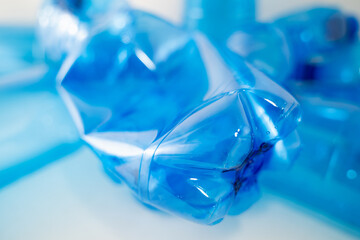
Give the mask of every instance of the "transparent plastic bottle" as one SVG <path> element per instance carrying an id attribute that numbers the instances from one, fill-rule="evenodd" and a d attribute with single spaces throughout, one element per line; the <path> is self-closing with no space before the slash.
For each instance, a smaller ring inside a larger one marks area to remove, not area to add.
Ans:
<path id="1" fill-rule="evenodd" d="M 349 87 L 349 93 L 356 89 L 360 83 L 360 43 L 350 44 L 348 45 L 330 52 L 322 56 L 314 56 L 308 63 L 304 65 L 302 71 L 303 75 L 302 78 L 309 80 L 309 81 L 324 85 L 324 88 L 331 88 L 331 86 L 342 87 Z"/>
<path id="2" fill-rule="evenodd" d="M 138 11 L 130 11 L 131 24 L 124 26 L 111 21 L 92 37 L 81 53 L 70 56 L 69 61 L 73 64 L 64 65 L 59 74 L 59 89 L 72 115 L 82 138 L 99 156 L 109 173 L 125 182 L 142 201 L 150 205 L 191 220 L 207 224 L 216 224 L 230 211 L 235 213 L 243 210 L 250 206 L 256 198 L 257 188 L 257 175 L 264 165 L 270 166 L 269 159 L 266 153 L 271 152 L 276 160 L 277 151 L 272 151 L 272 147 L 295 130 L 300 117 L 300 109 L 295 99 L 283 89 L 263 74 L 243 61 L 235 64 L 222 49 L 216 47 L 202 34 L 184 31 L 157 17 Z"/>
<path id="3" fill-rule="evenodd" d="M 230 36 L 226 42 L 226 46 L 235 53 L 244 57 L 255 66 L 278 82 L 283 83 L 291 78 L 302 79 L 306 76 L 308 70 L 303 67 L 315 59 L 323 59 L 334 52 L 347 47 L 356 41 L 358 36 L 358 23 L 355 18 L 336 9 L 328 8 L 316 8 L 308 10 L 304 10 L 278 19 L 271 24 L 267 23 L 258 23 L 240 28 Z"/>
<path id="4" fill-rule="evenodd" d="M 319 55 L 327 52 L 347 45 L 354 42 L 358 39 L 358 33 L 359 29 L 358 24 L 358 20 L 353 16 L 347 14 L 336 8 L 329 8 L 319 7 L 297 12 L 278 19 L 273 23 L 284 32 L 292 46 L 292 50 L 298 61 L 307 61 L 315 55 Z"/>
<path id="5" fill-rule="evenodd" d="M 243 57 L 253 65 L 279 83 L 283 83 L 287 80 L 295 78 L 300 79 L 304 74 L 304 66 L 316 57 L 320 57 L 355 42 L 358 36 L 358 21 L 354 17 L 334 8 L 320 8 L 306 9 L 280 18 L 271 23 L 263 23 L 255 22 L 255 17 L 251 22 L 249 17 L 245 17 L 242 20 L 232 11 L 243 4 L 232 2 L 233 9 L 226 8 L 227 5 L 223 5 L 223 1 L 190 1 L 187 6 L 187 14 L 184 19 L 185 27 L 189 29 L 196 29 L 202 31 L 220 44 L 228 48 L 233 52 Z M 203 11 L 204 14 L 194 14 L 197 18 L 191 16 L 192 10 L 196 13 Z M 243 1 L 244 5 L 251 6 L 250 1 Z M 246 11 L 249 15 L 254 11 Z"/>

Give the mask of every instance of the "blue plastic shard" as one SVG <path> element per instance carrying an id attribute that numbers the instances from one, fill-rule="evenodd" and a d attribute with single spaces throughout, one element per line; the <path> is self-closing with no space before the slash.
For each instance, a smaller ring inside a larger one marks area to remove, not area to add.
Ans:
<path id="1" fill-rule="evenodd" d="M 299 105 L 291 95 L 259 71 L 244 62 L 234 64 L 225 51 L 215 47 L 206 37 L 199 33 L 189 33 L 151 15 L 137 11 L 132 11 L 123 16 L 114 18 L 88 40 L 87 44 L 81 52 L 70 55 L 64 64 L 59 75 L 59 90 L 74 120 L 82 138 L 100 157 L 108 171 L 123 179 L 142 201 L 152 206 L 200 223 L 214 224 L 220 221 L 230 210 L 235 213 L 242 211 L 251 205 L 255 199 L 257 176 L 263 165 L 270 166 L 269 159 L 266 153 L 271 151 L 274 157 L 278 152 L 272 148 L 294 131 L 300 119 Z M 125 19 L 132 21 L 121 23 Z"/>

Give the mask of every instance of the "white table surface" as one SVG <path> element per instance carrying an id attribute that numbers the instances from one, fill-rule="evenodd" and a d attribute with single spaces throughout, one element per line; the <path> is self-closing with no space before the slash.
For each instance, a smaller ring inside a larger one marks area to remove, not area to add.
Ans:
<path id="1" fill-rule="evenodd" d="M 67 240 L 71 239 L 78 240 L 148 239 L 152 240 L 187 239 L 202 239 L 206 240 L 219 239 L 258 239 L 293 240 L 316 239 L 337 240 L 358 239 L 351 230 L 332 221 L 312 211 L 269 193 L 264 193 L 260 201 L 249 210 L 240 216 L 229 216 L 220 224 L 213 226 L 205 226 L 186 221 L 154 210 L 150 210 L 135 200 L 128 188 L 123 184 L 114 183 L 104 173 L 100 162 L 90 150 L 85 147 L 72 155 L 49 166 L 6 187 L 0 191 L 0 239 L 5 240 Z"/>
<path id="2" fill-rule="evenodd" d="M 57 240 L 73 240 L 148 239 L 202 239 L 206 240 L 217 239 L 261 239 L 290 240 L 319 239 L 334 240 L 360 239 L 358 233 L 311 210 L 265 191 L 260 201 L 244 214 L 234 217 L 228 217 L 221 223 L 215 226 L 205 226 L 196 224 L 158 212 L 149 210 L 135 200 L 126 186 L 115 184 L 102 171 L 101 162 L 85 147 L 76 153 L 12 184 L 0 190 L 0 240 Z M 328 3 L 337 5 L 360 16 L 360 0 L 354 0 L 286 0 L 260 0 L 258 6 L 260 19 L 265 20 L 299 7 L 311 6 L 317 3 Z M 36 10 L 41 0 L 0 0 L 0 24 L 33 25 L 36 20 Z M 133 6 L 158 13 L 174 22 L 180 22 L 182 2 L 178 0 L 132 0 Z"/>

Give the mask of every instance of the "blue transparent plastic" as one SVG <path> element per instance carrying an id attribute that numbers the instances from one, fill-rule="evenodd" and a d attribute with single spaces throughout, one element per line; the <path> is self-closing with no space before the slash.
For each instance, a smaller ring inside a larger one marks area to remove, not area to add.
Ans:
<path id="1" fill-rule="evenodd" d="M 340 88 L 347 87 L 349 88 L 348 93 L 354 92 L 354 89 L 359 88 L 360 80 L 360 43 L 351 44 L 327 53 L 322 56 L 316 56 L 311 59 L 308 63 L 304 64 L 302 71 L 302 78 L 316 82 L 323 85 L 325 84 L 330 87 L 331 85 L 335 85 Z"/>
<path id="2" fill-rule="evenodd" d="M 184 31 L 154 16 L 138 11 L 130 11 L 124 16 L 118 15 L 119 20 L 127 19 L 128 24 L 119 24 L 115 17 L 90 38 L 85 48 L 79 53 L 71 54 L 63 66 L 59 75 L 59 90 L 67 105 L 84 141 L 97 153 L 110 173 L 126 182 L 129 186 L 143 202 L 164 210 L 201 223 L 212 224 L 219 222 L 228 212 L 237 213 L 247 208 L 256 199 L 257 187 L 257 174 L 264 165 L 270 167 L 277 164 L 280 147 L 273 148 L 295 129 L 301 116 L 297 101 L 283 89 L 260 72 L 243 61 L 234 62 L 232 55 L 226 49 L 216 48 L 204 35 Z"/>
<path id="3" fill-rule="evenodd" d="M 0 126 L 0 188 L 60 158 L 76 149 L 79 137 L 68 113 L 55 89 L 55 73 L 48 70 L 41 57 L 37 55 L 34 29 L 26 28 L 8 28 L 0 28 L 0 50 L 1 54 L 0 65 L 0 107 L 1 111 Z"/>
<path id="4" fill-rule="evenodd" d="M 303 117 L 298 129 L 299 134 L 302 142 L 302 149 L 298 158 L 294 163 L 290 171 L 278 172 L 266 172 L 262 175 L 260 183 L 278 192 L 310 206 L 323 213 L 344 221 L 360 228 L 360 163 L 359 159 L 360 153 L 360 142 L 356 140 L 360 133 L 360 110 L 359 106 L 325 97 L 321 92 L 314 91 L 315 93 L 304 91 L 304 88 L 292 87 L 292 91 L 299 100 L 303 110 Z M 284 152 L 291 153 L 288 149 Z"/>
<path id="5" fill-rule="evenodd" d="M 0 152 L 1 156 L 0 163 L 0 188 L 1 188 L 36 170 L 41 168 L 73 152 L 79 147 L 78 140 L 78 135 L 66 110 L 57 94 L 46 91 L 33 90 L 29 89 L 23 89 L 21 90 L 4 92 L 0 90 L 0 108 L 2 111 L 2 116 L 0 120 Z"/>
<path id="6" fill-rule="evenodd" d="M 115 13 L 127 10 L 127 6 L 126 1 L 122 0 L 118 1 L 110 0 L 47 0 L 40 9 L 38 20 L 38 30 L 37 30 L 40 42 L 46 57 L 52 62 L 60 62 L 65 59 L 69 52 L 79 49 L 90 33 L 97 25 L 101 25 L 105 18 L 110 18 Z"/>
<path id="7" fill-rule="evenodd" d="M 184 17 L 184 25 L 189 29 L 197 29 L 203 32 L 212 39 L 219 41 L 224 41 L 230 34 L 247 24 L 255 22 L 255 13 L 256 7 L 255 0 L 185 0 Z"/>
<path id="8" fill-rule="evenodd" d="M 321 57 L 333 51 L 355 42 L 358 38 L 358 30 L 359 32 L 358 22 L 356 18 L 350 15 L 348 15 L 335 8 L 315 8 L 295 13 L 279 19 L 274 22 L 275 26 L 281 30 L 286 35 L 294 60 L 294 71 L 291 77 L 298 78 L 303 78 L 303 70 L 302 65 L 308 63 L 311 59 Z"/>
<path id="9" fill-rule="evenodd" d="M 286 35 L 278 28 L 274 24 L 262 23 L 254 23 L 242 27 L 233 33 L 224 43 L 229 50 L 235 54 L 244 57 L 247 61 L 266 74 L 278 83 L 284 83 L 292 75 L 295 70 L 296 57 L 293 52 Z"/>
<path id="10" fill-rule="evenodd" d="M 351 43 L 358 39 L 358 22 L 356 18 L 350 15 L 345 14 L 338 9 L 332 8 L 319 8 L 321 7 L 302 11 L 277 19 L 274 24 L 284 32 L 292 46 L 292 50 L 299 61 L 306 61 L 308 58 Z"/>
<path id="11" fill-rule="evenodd" d="M 348 45 L 356 40 L 358 36 L 358 21 L 353 17 L 344 13 L 337 9 L 329 8 L 315 8 L 307 10 L 303 10 L 278 19 L 271 23 L 258 23 L 254 21 L 241 21 L 237 19 L 238 16 L 232 10 L 219 8 L 223 10 L 223 14 L 203 14 L 196 18 L 191 18 L 190 14 L 185 15 L 184 21 L 185 25 L 188 29 L 197 29 L 202 31 L 220 44 L 226 45 L 233 52 L 243 57 L 253 65 L 279 83 L 283 83 L 290 78 L 303 78 L 304 74 L 304 66 L 314 58 L 318 58 L 330 52 Z M 202 6 L 192 5 L 189 2 L 187 12 L 195 11 L 199 13 L 201 7 L 205 13 L 207 8 L 211 8 L 217 4 L 221 5 L 223 1 L 201 1 Z"/>
<path id="12" fill-rule="evenodd" d="M 33 28 L 17 27 L 0 27 L 0 77 L 14 72 L 28 68 L 38 61 L 34 55 L 34 48 L 35 34 Z"/>

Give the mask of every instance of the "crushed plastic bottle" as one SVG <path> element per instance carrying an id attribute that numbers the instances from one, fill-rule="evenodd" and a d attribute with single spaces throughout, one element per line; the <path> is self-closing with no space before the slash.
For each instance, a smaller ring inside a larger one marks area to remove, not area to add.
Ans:
<path id="1" fill-rule="evenodd" d="M 256 198 L 257 190 L 257 176 L 262 167 L 276 165 L 277 155 L 284 144 L 280 142 L 288 136 L 293 134 L 300 118 L 300 109 L 295 99 L 283 89 L 259 71 L 244 62 L 235 64 L 228 56 L 227 51 L 215 47 L 203 34 L 184 31 L 163 20 L 143 12 L 131 11 L 104 24 L 103 28 L 93 35 L 82 52 L 71 54 L 59 73 L 59 90 L 70 111 L 82 138 L 99 156 L 110 173 L 124 181 L 142 201 L 152 206 L 197 222 L 208 224 L 216 224 L 229 212 L 236 213 L 242 211 L 251 205 Z M 131 20 L 124 24 L 123 19 Z M 270 163 L 270 158 L 276 162 Z"/>

